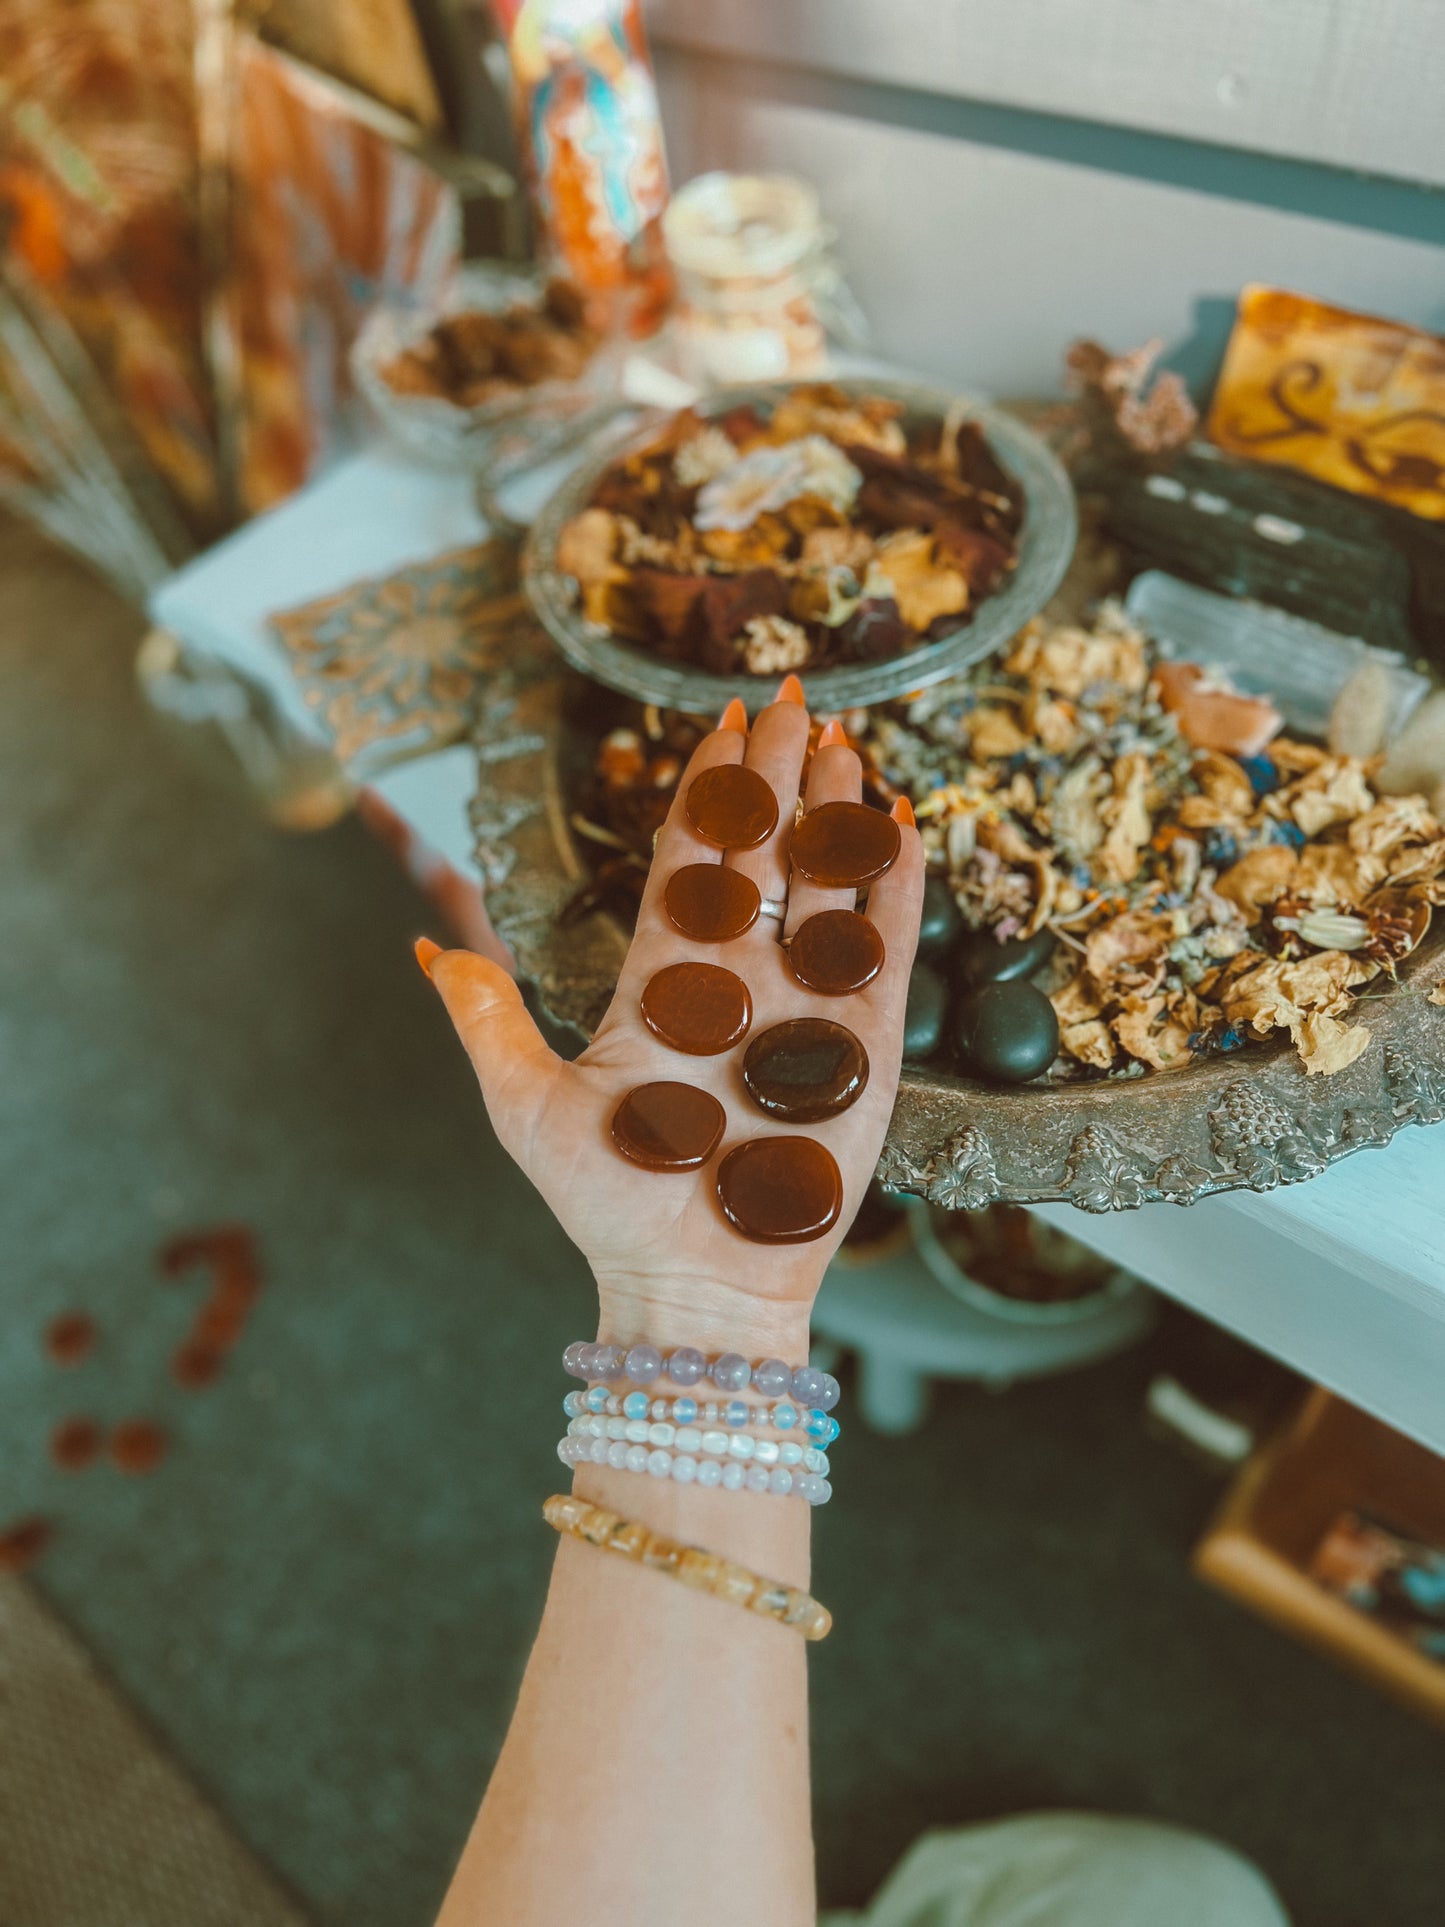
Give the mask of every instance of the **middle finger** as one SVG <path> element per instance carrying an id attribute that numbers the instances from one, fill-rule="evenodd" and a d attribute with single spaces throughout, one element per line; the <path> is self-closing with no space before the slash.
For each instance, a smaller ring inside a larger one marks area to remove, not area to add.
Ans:
<path id="1" fill-rule="evenodd" d="M 756 848 L 727 852 L 725 864 L 747 875 L 756 884 L 764 901 L 786 903 L 789 877 L 789 848 L 809 735 L 809 720 L 801 685 L 795 675 L 785 680 L 774 703 L 761 711 L 752 725 L 743 764 L 763 777 L 772 788 L 778 803 L 778 823 L 768 839 Z M 781 927 L 776 920 L 766 920 L 768 935 L 776 937 Z"/>

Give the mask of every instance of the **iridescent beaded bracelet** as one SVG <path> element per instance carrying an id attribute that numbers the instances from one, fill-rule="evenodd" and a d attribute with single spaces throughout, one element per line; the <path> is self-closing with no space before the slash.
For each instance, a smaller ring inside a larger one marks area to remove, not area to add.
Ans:
<path id="1" fill-rule="evenodd" d="M 825 1638 L 833 1625 L 830 1613 L 808 1593 L 767 1578 L 707 1550 L 671 1540 L 644 1525 L 570 1495 L 552 1495 L 543 1505 L 544 1518 L 555 1530 L 633 1560 L 693 1588 L 798 1630 L 810 1642 Z"/>
<path id="2" fill-rule="evenodd" d="M 777 1359 L 765 1359 L 753 1365 L 739 1353 L 725 1353 L 710 1360 L 695 1347 L 677 1347 L 665 1357 L 659 1348 L 643 1341 L 629 1347 L 576 1341 L 563 1352 L 563 1368 L 572 1377 L 611 1383 L 625 1380 L 643 1387 L 664 1376 L 685 1390 L 708 1378 L 722 1391 L 737 1393 L 751 1386 L 763 1396 L 774 1400 L 790 1394 L 802 1405 L 828 1411 L 837 1404 L 842 1392 L 834 1377 L 808 1364 L 794 1368 Z"/>
<path id="3" fill-rule="evenodd" d="M 801 1468 L 804 1472 L 826 1475 L 831 1466 L 825 1451 L 790 1440 L 779 1441 L 744 1432 L 727 1432 L 657 1421 L 633 1420 L 587 1415 L 571 1419 L 567 1437 L 622 1447 L 646 1448 L 675 1449 L 680 1453 L 788 1469 Z M 588 1451 L 593 1462 L 622 1465 L 622 1457 Z M 629 1469 L 644 1469 L 639 1461 Z"/>
<path id="4" fill-rule="evenodd" d="M 655 1398 L 643 1390 L 620 1394 L 597 1384 L 584 1392 L 572 1391 L 563 1398 L 563 1412 L 572 1420 L 590 1413 L 635 1421 L 674 1421 L 680 1424 L 723 1425 L 731 1429 L 771 1427 L 783 1432 L 799 1429 L 817 1445 L 831 1444 L 842 1432 L 838 1421 L 822 1409 L 802 1410 L 786 1399 L 771 1406 L 749 1406 L 744 1400 L 700 1401 L 686 1393 L 671 1399 Z"/>
<path id="5" fill-rule="evenodd" d="M 832 1486 L 823 1473 L 746 1460 L 732 1455 L 724 1460 L 644 1445 L 569 1435 L 558 1443 L 558 1459 L 571 1467 L 587 1463 L 674 1482 L 784 1497 L 795 1496 L 816 1507 L 828 1503 L 832 1495 Z"/>

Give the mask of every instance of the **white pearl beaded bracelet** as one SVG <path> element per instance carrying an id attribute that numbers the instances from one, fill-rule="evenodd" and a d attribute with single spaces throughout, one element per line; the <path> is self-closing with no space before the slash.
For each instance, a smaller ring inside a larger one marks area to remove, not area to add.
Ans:
<path id="1" fill-rule="evenodd" d="M 812 1505 L 825 1505 L 832 1496 L 826 1454 L 810 1447 L 805 1458 L 823 1462 L 817 1470 L 804 1465 L 802 1447 L 792 1446 L 801 1455 L 796 1467 L 756 1456 L 756 1447 L 774 1445 L 773 1441 L 751 1441 L 746 1434 L 698 1434 L 700 1457 L 687 1450 L 674 1452 L 659 1445 L 573 1431 L 558 1443 L 558 1457 L 567 1465 L 590 1463 L 678 1482 L 802 1498 Z M 690 1432 L 696 1429 L 656 1425 L 642 1428 L 649 1432 Z M 755 1447 L 751 1454 L 735 1449 L 746 1441 Z M 597 1421 L 578 1419 L 572 1425 L 585 1426 Z M 629 1428 L 643 1421 L 624 1421 Z M 774 1446 L 781 1456 L 787 1446 Z M 723 1441 L 723 1452 L 718 1451 L 717 1441 Z"/>

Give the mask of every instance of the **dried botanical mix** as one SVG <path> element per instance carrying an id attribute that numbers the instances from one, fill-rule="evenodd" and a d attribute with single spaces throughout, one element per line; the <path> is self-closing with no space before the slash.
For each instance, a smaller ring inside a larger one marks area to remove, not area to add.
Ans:
<path id="1" fill-rule="evenodd" d="M 1090 629 L 1032 623 L 1004 659 L 865 718 L 859 743 L 884 800 L 899 790 L 911 795 L 933 868 L 945 878 L 967 927 L 1009 942 L 1048 928 L 1058 940 L 1046 979 L 1061 1030 L 1056 1079 L 1162 1072 L 1285 1030 L 1311 1075 L 1341 1070 L 1368 1045 L 1368 1027 L 1350 1019 L 1356 991 L 1395 967 L 1425 936 L 1433 905 L 1445 900 L 1445 833 L 1421 797 L 1376 797 L 1369 763 L 1280 736 L 1270 706 L 1215 685 L 1196 666 L 1161 662 L 1116 604 L 1106 603 Z M 1178 700 L 1203 689 L 1207 704 Z"/>
<path id="2" fill-rule="evenodd" d="M 397 395 L 441 398 L 467 408 L 496 402 L 547 381 L 578 380 L 599 345 L 599 338 L 587 325 L 581 298 L 571 285 L 561 280 L 549 283 L 538 305 L 515 304 L 503 312 L 464 311 L 441 318 L 420 343 L 405 349 L 380 370 L 383 380 Z"/>
<path id="3" fill-rule="evenodd" d="M 960 411 L 945 420 L 905 427 L 900 403 L 823 385 L 795 388 L 770 407 L 741 406 L 711 420 L 683 410 L 653 442 L 603 473 L 588 507 L 565 526 L 558 544 L 558 567 L 575 579 L 583 618 L 669 658 L 694 663 L 714 673 L 766 675 L 888 658 L 961 627 L 1015 565 L 1022 493 L 995 460 L 980 429 Z"/>

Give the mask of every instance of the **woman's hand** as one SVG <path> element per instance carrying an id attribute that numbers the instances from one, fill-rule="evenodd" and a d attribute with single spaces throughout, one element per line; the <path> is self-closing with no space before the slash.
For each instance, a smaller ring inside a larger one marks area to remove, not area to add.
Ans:
<path id="1" fill-rule="evenodd" d="M 783 1356 L 804 1356 L 808 1315 L 825 1268 L 858 1206 L 877 1160 L 892 1111 L 901 1058 L 903 1016 L 920 915 L 924 855 L 905 802 L 899 810 L 902 844 L 897 862 L 870 889 L 866 910 L 887 947 L 884 969 L 865 990 L 841 999 L 815 995 L 795 980 L 775 919 L 763 914 L 743 936 L 723 944 L 692 943 L 673 926 L 662 903 L 666 879 L 681 865 L 720 861 L 751 876 L 764 899 L 787 900 L 786 934 L 819 909 L 854 906 L 855 892 L 817 886 L 790 873 L 788 851 L 810 729 L 800 685 L 792 676 L 750 729 L 737 702 L 693 755 L 659 837 L 634 936 L 611 1006 L 590 1047 L 571 1063 L 549 1049 L 526 1011 L 514 980 L 495 964 L 465 951 L 432 952 L 427 966 L 476 1069 L 494 1130 L 592 1265 L 601 1296 L 604 1337 L 724 1345 L 745 1331 L 759 1343 L 774 1337 Z M 760 1246 L 744 1239 L 724 1217 L 715 1192 L 716 1159 L 744 1139 L 798 1130 L 765 1117 L 744 1093 L 740 1047 L 710 1058 L 678 1054 L 652 1034 L 640 1015 L 640 995 L 655 971 L 682 959 L 721 963 L 746 982 L 754 1004 L 750 1036 L 786 1018 L 816 1014 L 844 1024 L 860 1038 L 870 1062 L 869 1084 L 860 1099 L 838 1118 L 802 1127 L 832 1152 L 845 1184 L 843 1213 L 831 1234 L 805 1245 Z M 609 1125 L 620 1100 L 636 1085 L 660 1079 L 688 1082 L 714 1093 L 727 1110 L 727 1128 L 716 1158 L 701 1170 L 655 1174 L 626 1161 L 613 1146 Z M 778 827 L 763 846 L 724 854 L 695 834 L 682 808 L 687 785 L 701 770 L 742 761 L 772 785 L 779 804 Z M 860 760 L 845 742 L 822 743 L 807 774 L 806 806 L 861 796 Z"/>

